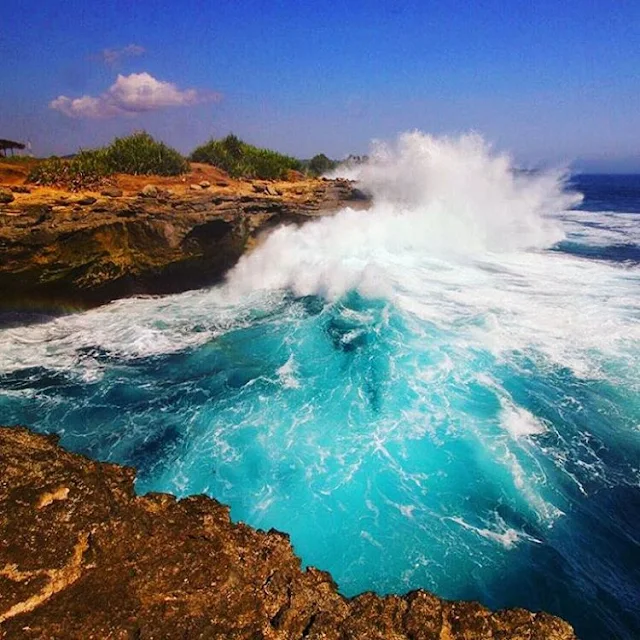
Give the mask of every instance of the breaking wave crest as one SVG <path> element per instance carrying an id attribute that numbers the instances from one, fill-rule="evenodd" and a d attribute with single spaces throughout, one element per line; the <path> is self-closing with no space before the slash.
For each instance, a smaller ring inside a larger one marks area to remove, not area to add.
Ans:
<path id="1" fill-rule="evenodd" d="M 300 228 L 283 227 L 274 232 L 262 246 L 242 260 L 230 276 L 229 287 L 233 293 L 265 288 L 289 288 L 298 295 L 318 294 L 333 299 L 356 288 L 368 295 L 389 295 L 394 289 L 393 267 L 403 268 L 408 257 L 439 256 L 447 260 L 464 259 L 488 252 L 501 253 L 549 247 L 564 237 L 564 232 L 554 215 L 578 203 L 582 196 L 563 190 L 566 177 L 563 172 L 517 173 L 506 155 L 495 155 L 480 136 L 473 134 L 454 139 L 434 137 L 415 132 L 402 135 L 395 145 L 377 144 L 369 162 L 347 171 L 347 175 L 360 181 L 363 189 L 373 195 L 374 205 L 364 218 L 362 213 L 347 209 L 330 218 L 324 218 Z"/>

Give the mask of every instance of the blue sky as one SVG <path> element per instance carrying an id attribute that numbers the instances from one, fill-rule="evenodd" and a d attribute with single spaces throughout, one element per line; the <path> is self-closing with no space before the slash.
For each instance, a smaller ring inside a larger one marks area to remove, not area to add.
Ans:
<path id="1" fill-rule="evenodd" d="M 113 137 L 143 128 L 186 153 L 205 139 L 232 131 L 251 142 L 306 158 L 320 151 L 335 157 L 366 152 L 371 138 L 388 139 L 405 130 L 417 128 L 432 133 L 454 133 L 476 129 L 523 164 L 571 162 L 589 170 L 640 171 L 640 2 L 623 0 L 505 1 L 346 2 L 343 6 L 329 2 L 259 1 L 160 1 L 22 0 L 3 13 L 0 30 L 0 137 L 31 139 L 35 154 L 66 153 L 107 142 Z"/>

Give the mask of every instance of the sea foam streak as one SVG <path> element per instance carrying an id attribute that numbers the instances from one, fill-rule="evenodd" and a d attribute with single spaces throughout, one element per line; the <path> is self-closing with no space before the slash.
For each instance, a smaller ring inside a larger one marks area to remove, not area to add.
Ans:
<path id="1" fill-rule="evenodd" d="M 124 300 L 92 311 L 25 327 L 0 330 L 0 412 L 3 422 L 24 422 L 42 430 L 64 430 L 63 444 L 93 455 L 138 466 L 138 489 L 210 494 L 231 505 L 233 516 L 260 527 L 286 529 L 304 561 L 330 570 L 347 595 L 371 588 L 386 592 L 425 586 L 446 597 L 477 598 L 493 606 L 522 606 L 592 616 L 582 629 L 609 629 L 608 611 L 589 588 L 601 541 L 623 550 L 633 537 L 622 517 L 597 512 L 606 492 L 637 491 L 640 473 L 640 311 L 638 305 L 640 271 L 637 266 L 590 259 L 557 250 L 559 240 L 597 245 L 637 237 L 637 222 L 629 216 L 567 211 L 580 197 L 565 191 L 562 173 L 527 174 L 514 171 L 507 157 L 496 154 L 476 135 L 444 140 L 412 132 L 393 145 L 377 145 L 370 163 L 352 169 L 376 200 L 368 212 L 346 210 L 301 227 L 279 228 L 234 268 L 223 287 L 158 298 Z M 616 579 L 608 596 L 621 604 L 634 587 L 612 550 Z"/>

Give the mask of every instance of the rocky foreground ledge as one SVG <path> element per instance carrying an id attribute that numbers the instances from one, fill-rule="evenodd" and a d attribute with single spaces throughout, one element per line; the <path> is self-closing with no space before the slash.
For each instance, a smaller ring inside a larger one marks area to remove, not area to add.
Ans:
<path id="1" fill-rule="evenodd" d="M 447 602 L 421 590 L 402 596 L 380 597 L 369 592 L 350 600 L 340 596 L 330 574 L 311 568 L 303 571 L 286 535 L 275 531 L 264 532 L 230 522 L 228 507 L 201 495 L 180 500 L 165 494 L 136 495 L 133 488 L 134 469 L 94 461 L 61 449 L 55 437 L 37 435 L 24 428 L 0 428 L 0 638 L 119 638 L 327 639 L 455 640 L 462 639 L 574 640 L 570 625 L 548 614 L 515 609 L 492 612 L 474 602 Z"/>
<path id="2" fill-rule="evenodd" d="M 299 224 L 342 207 L 366 207 L 369 203 L 363 193 L 346 180 L 306 180 L 298 182 L 281 182 L 217 180 L 210 167 L 197 166 L 201 176 L 212 178 L 192 185 L 160 178 L 147 185 L 150 178 L 120 176 L 119 185 L 99 192 L 73 193 L 21 184 L 0 191 L 0 236 L 0 310 L 57 309 L 62 310 L 89 307 L 130 295 L 173 293 L 218 282 L 263 232 L 283 223 Z"/>

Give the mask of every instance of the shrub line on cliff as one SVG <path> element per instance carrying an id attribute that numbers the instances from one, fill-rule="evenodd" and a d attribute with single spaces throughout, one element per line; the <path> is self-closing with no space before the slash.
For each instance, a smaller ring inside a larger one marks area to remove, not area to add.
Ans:
<path id="1" fill-rule="evenodd" d="M 155 140 L 150 134 L 142 131 L 123 138 L 117 138 L 107 147 L 91 150 L 82 150 L 70 160 L 53 157 L 39 164 L 30 172 L 27 181 L 35 184 L 65 187 L 73 191 L 85 189 L 97 189 L 113 174 L 176 176 L 189 172 L 189 163 L 179 152 L 163 143 Z"/>

